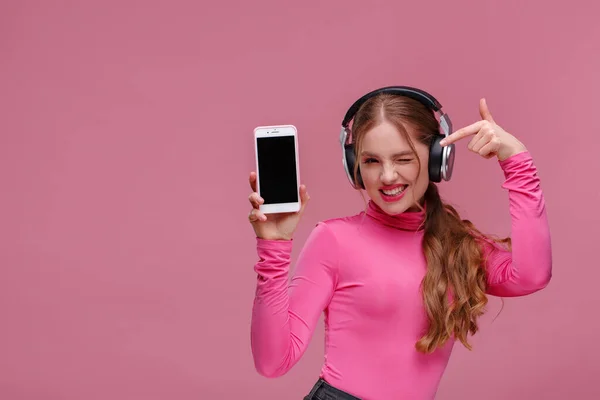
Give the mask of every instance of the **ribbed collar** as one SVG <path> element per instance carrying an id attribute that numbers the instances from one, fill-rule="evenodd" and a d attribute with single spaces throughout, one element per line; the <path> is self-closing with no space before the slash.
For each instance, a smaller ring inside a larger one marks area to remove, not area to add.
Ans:
<path id="1" fill-rule="evenodd" d="M 384 225 L 398 229 L 410 231 L 424 230 L 425 210 L 408 211 L 395 215 L 391 215 L 386 213 L 375 203 L 370 199 L 367 207 L 366 214 Z"/>

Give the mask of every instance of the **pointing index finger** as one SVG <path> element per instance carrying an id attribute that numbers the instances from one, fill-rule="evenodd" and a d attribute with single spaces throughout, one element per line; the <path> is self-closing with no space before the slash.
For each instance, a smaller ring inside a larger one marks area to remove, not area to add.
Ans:
<path id="1" fill-rule="evenodd" d="M 459 140 L 465 137 L 476 134 L 481 128 L 483 121 L 477 121 L 477 122 L 457 130 L 441 141 L 441 146 L 446 146 Z"/>

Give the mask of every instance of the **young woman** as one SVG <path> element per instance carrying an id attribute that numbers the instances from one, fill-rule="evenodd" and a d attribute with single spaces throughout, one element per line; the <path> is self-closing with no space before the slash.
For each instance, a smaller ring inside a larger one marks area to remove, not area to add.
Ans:
<path id="1" fill-rule="evenodd" d="M 370 93 L 354 106 L 350 151 L 345 158 L 352 183 L 369 196 L 367 209 L 355 215 L 319 222 L 308 238 L 293 269 L 289 266 L 293 234 L 309 199 L 306 187 L 301 185 L 302 209 L 297 213 L 264 216 L 258 208 L 262 201 L 256 192 L 256 173 L 250 174 L 252 208 L 249 218 L 257 237 L 258 261 L 255 266 L 257 285 L 251 325 L 251 344 L 257 371 L 268 378 L 283 375 L 298 361 L 307 347 L 321 312 L 325 314 L 325 360 L 318 380 L 305 399 L 362 399 L 377 400 L 434 398 L 456 339 L 470 349 L 467 336 L 478 331 L 477 319 L 484 311 L 488 296 L 523 296 L 544 288 L 551 279 L 551 244 L 544 200 L 537 172 L 530 154 L 521 142 L 495 123 L 483 98 L 480 103 L 481 120 L 448 135 L 448 119 L 437 119 L 433 110 L 438 102 L 425 92 L 404 87 L 403 91 L 381 90 Z M 455 141 L 471 137 L 468 149 L 487 159 L 496 157 L 505 177 L 502 187 L 508 192 L 512 225 L 511 239 L 497 240 L 480 232 L 440 198 L 436 185 L 442 177 L 448 181 L 452 166 L 449 150 Z M 444 128 L 447 136 L 440 142 Z"/>

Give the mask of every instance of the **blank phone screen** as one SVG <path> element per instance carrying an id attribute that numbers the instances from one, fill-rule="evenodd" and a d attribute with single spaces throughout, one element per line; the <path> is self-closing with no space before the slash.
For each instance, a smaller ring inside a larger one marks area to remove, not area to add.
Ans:
<path id="1" fill-rule="evenodd" d="M 293 136 L 282 136 L 278 137 L 271 137 L 257 138 L 258 176 L 260 183 L 260 192 L 265 204 L 289 203 L 298 201 L 296 164 L 295 141 Z"/>

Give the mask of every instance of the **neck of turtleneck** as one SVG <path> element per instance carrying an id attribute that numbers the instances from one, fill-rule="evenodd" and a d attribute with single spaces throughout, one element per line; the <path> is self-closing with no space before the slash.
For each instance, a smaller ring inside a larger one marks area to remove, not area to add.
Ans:
<path id="1" fill-rule="evenodd" d="M 425 210 L 408 211 L 395 215 L 391 215 L 386 213 L 376 204 L 370 199 L 366 213 L 367 215 L 384 225 L 401 230 L 413 231 L 424 230 Z"/>

